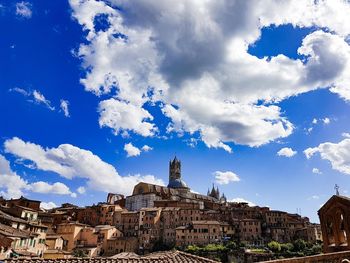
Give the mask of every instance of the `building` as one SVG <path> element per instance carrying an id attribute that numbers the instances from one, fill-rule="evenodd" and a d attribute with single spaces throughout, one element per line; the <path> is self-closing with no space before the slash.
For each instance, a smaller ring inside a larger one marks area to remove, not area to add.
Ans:
<path id="1" fill-rule="evenodd" d="M 199 245 L 204 245 L 212 243 L 216 243 L 221 241 L 223 237 L 223 234 L 221 230 L 221 226 L 220 222 L 216 221 L 193 221 L 192 223 L 186 226 L 183 226 L 176 228 L 176 246 Z"/>
<path id="2" fill-rule="evenodd" d="M 322 234 L 323 238 L 323 249 L 324 253 L 328 253 L 333 252 L 350 250 L 350 244 L 349 240 L 350 234 L 350 198 L 343 196 L 339 195 L 337 190 L 337 194 L 332 196 L 319 210 L 318 213 L 321 225 Z"/>

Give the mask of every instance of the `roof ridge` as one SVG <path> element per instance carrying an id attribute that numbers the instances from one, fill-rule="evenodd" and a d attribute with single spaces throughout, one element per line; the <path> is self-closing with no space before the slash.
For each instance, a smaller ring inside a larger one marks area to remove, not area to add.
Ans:
<path id="1" fill-rule="evenodd" d="M 186 256 L 192 257 L 197 259 L 206 260 L 207 262 L 218 263 L 220 262 L 215 260 L 214 260 L 207 258 L 206 258 L 192 254 L 182 251 L 176 250 L 179 254 L 182 254 Z"/>

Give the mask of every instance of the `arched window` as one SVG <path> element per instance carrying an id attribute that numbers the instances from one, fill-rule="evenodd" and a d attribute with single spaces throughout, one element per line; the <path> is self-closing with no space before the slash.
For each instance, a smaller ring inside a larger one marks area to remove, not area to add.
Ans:
<path id="1" fill-rule="evenodd" d="M 326 228 L 328 240 L 329 245 L 334 245 L 335 241 L 334 237 L 333 224 L 333 219 L 329 216 L 328 218 L 327 216 L 326 223 Z"/>
<path id="2" fill-rule="evenodd" d="M 347 244 L 347 237 L 345 229 L 344 213 L 340 209 L 337 213 L 338 224 L 339 232 L 339 240 L 341 244 Z"/>

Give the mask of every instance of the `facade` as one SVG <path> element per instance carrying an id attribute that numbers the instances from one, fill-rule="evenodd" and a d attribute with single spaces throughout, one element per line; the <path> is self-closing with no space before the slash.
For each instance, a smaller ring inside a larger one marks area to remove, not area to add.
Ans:
<path id="1" fill-rule="evenodd" d="M 257 219 L 244 219 L 239 221 L 239 234 L 240 232 L 239 238 L 240 240 L 250 244 L 259 245 L 261 245 L 265 242 L 263 242 L 261 226 L 261 221 Z"/>
<path id="2" fill-rule="evenodd" d="M 199 245 L 204 245 L 212 243 L 216 243 L 221 241 L 223 237 L 223 234 L 221 230 L 221 224 L 217 221 L 194 221 L 189 225 L 176 228 L 176 246 Z"/>
<path id="3" fill-rule="evenodd" d="M 323 239 L 323 251 L 326 253 L 350 250 L 350 244 L 349 240 L 350 234 L 350 198 L 337 194 L 332 196 L 319 210 L 318 213 L 320 220 Z"/>

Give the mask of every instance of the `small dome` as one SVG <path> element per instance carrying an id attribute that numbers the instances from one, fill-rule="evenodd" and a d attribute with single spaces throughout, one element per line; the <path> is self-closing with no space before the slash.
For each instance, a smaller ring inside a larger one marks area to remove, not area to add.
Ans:
<path id="1" fill-rule="evenodd" d="M 188 188 L 188 187 L 185 182 L 180 179 L 174 179 L 170 181 L 167 187 L 172 188 Z"/>

